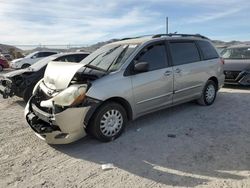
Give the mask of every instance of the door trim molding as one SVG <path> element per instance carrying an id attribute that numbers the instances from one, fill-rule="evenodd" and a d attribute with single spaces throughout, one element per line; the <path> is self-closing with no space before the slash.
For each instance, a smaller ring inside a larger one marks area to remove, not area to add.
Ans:
<path id="1" fill-rule="evenodd" d="M 200 85 L 197 85 L 185 88 L 178 90 L 174 91 L 174 95 L 175 94 L 186 91 L 188 90 L 197 88 L 202 86 L 202 84 L 198 84 Z"/>
<path id="2" fill-rule="evenodd" d="M 154 97 L 144 100 L 137 102 L 137 104 L 140 104 L 154 100 L 164 97 L 169 96 L 173 94 L 173 92 L 171 92 L 158 96 Z"/>

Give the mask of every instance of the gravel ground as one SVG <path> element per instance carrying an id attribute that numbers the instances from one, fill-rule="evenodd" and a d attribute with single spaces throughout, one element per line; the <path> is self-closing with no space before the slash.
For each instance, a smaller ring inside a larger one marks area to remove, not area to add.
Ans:
<path id="1" fill-rule="evenodd" d="M 26 124 L 23 115 L 25 103 L 19 97 L 6 100 L 0 99 L 0 187 L 129 187 L 170 187 L 174 186 L 183 187 L 250 187 L 250 102 L 250 91 L 246 88 L 222 88 L 214 105 L 207 107 L 201 107 L 192 102 L 145 116 L 129 124 L 124 134 L 118 139 L 109 143 L 101 143 L 92 138 L 88 137 L 69 145 L 51 146 L 37 138 Z M 101 164 L 113 163 L 115 168 L 110 170 L 102 171 Z"/>

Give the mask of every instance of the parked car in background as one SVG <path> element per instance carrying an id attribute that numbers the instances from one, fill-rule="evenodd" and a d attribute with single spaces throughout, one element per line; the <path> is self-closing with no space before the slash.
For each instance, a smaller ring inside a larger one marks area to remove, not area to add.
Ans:
<path id="1" fill-rule="evenodd" d="M 73 62 L 77 63 L 81 61 L 90 54 L 88 52 L 84 53 L 79 52 L 75 53 L 62 53 L 53 55 L 43 59 L 25 69 L 20 70 L 16 70 L 5 74 L 0 77 L 0 92 L 3 96 L 5 98 L 11 97 L 15 95 L 21 97 L 27 102 L 30 97 L 32 94 L 33 89 L 36 83 L 43 77 L 45 69 L 47 65 L 50 61 L 58 62 L 60 67 L 60 62 Z"/>
<path id="2" fill-rule="evenodd" d="M 221 54 L 222 54 L 222 52 L 228 47 L 226 46 L 216 46 L 217 51 Z"/>
<path id="3" fill-rule="evenodd" d="M 225 82 L 226 84 L 241 85 L 250 85 L 250 45 L 240 45 L 236 46 L 232 46 L 228 48 L 223 51 L 222 56 L 225 60 L 225 64 L 224 68 L 225 72 L 225 77 L 226 75 Z"/>
<path id="4" fill-rule="evenodd" d="M 65 63 L 60 64 L 53 62 L 48 64 L 44 77 L 34 88 L 33 95 L 30 99 L 25 109 L 25 118 L 38 137 L 51 144 L 63 144 L 72 142 L 86 135 L 86 132 L 91 134 L 96 138 L 104 142 L 113 140 L 121 135 L 128 120 L 132 120 L 148 113 L 185 102 L 195 100 L 202 105 L 212 105 L 215 100 L 217 92 L 223 85 L 224 81 L 223 65 L 223 61 L 209 39 L 200 35 L 173 34 L 169 35 L 161 34 L 160 35 L 124 40 L 106 45 L 94 52 L 86 58 L 79 64 Z"/>
<path id="5" fill-rule="evenodd" d="M 2 55 L 0 55 L 0 72 L 2 72 L 4 68 L 9 68 L 9 63 L 7 59 Z"/>
<path id="6" fill-rule="evenodd" d="M 23 58 L 16 59 L 12 61 L 11 62 L 10 64 L 11 68 L 16 69 L 23 69 L 28 67 L 40 60 L 44 58 L 52 55 L 57 54 L 57 52 L 53 51 L 36 51 L 38 52 L 34 52 L 28 55 Z"/>
<path id="7" fill-rule="evenodd" d="M 10 54 L 4 53 L 3 56 L 7 59 L 5 60 L 11 61 L 12 60 L 12 56 Z"/>

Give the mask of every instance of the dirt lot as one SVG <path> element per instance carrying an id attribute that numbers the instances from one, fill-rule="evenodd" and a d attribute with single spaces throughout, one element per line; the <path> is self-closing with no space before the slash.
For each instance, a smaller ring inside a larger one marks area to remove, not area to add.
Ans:
<path id="1" fill-rule="evenodd" d="M 24 102 L 19 97 L 6 100 L 0 99 L 0 187 L 170 187 L 174 186 L 185 187 L 250 187 L 250 91 L 245 88 L 224 88 L 220 92 L 215 105 L 208 107 L 201 107 L 192 102 L 145 116 L 129 124 L 124 134 L 118 139 L 110 143 L 101 143 L 89 137 L 69 145 L 51 146 L 38 139 L 26 124 L 23 117 Z M 101 168 L 101 164 L 113 163 L 115 168 L 104 172 Z M 168 137 L 169 133 L 176 136 Z"/>

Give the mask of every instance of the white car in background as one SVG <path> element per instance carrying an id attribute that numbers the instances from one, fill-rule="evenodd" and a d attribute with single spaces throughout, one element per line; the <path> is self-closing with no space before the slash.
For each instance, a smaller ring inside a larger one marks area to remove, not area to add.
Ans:
<path id="1" fill-rule="evenodd" d="M 28 55 L 23 58 L 16 59 L 12 61 L 11 60 L 10 66 L 11 68 L 16 69 L 21 69 L 26 68 L 30 66 L 40 60 L 51 55 L 57 54 L 59 52 L 51 51 L 38 51 L 34 52 Z"/>

